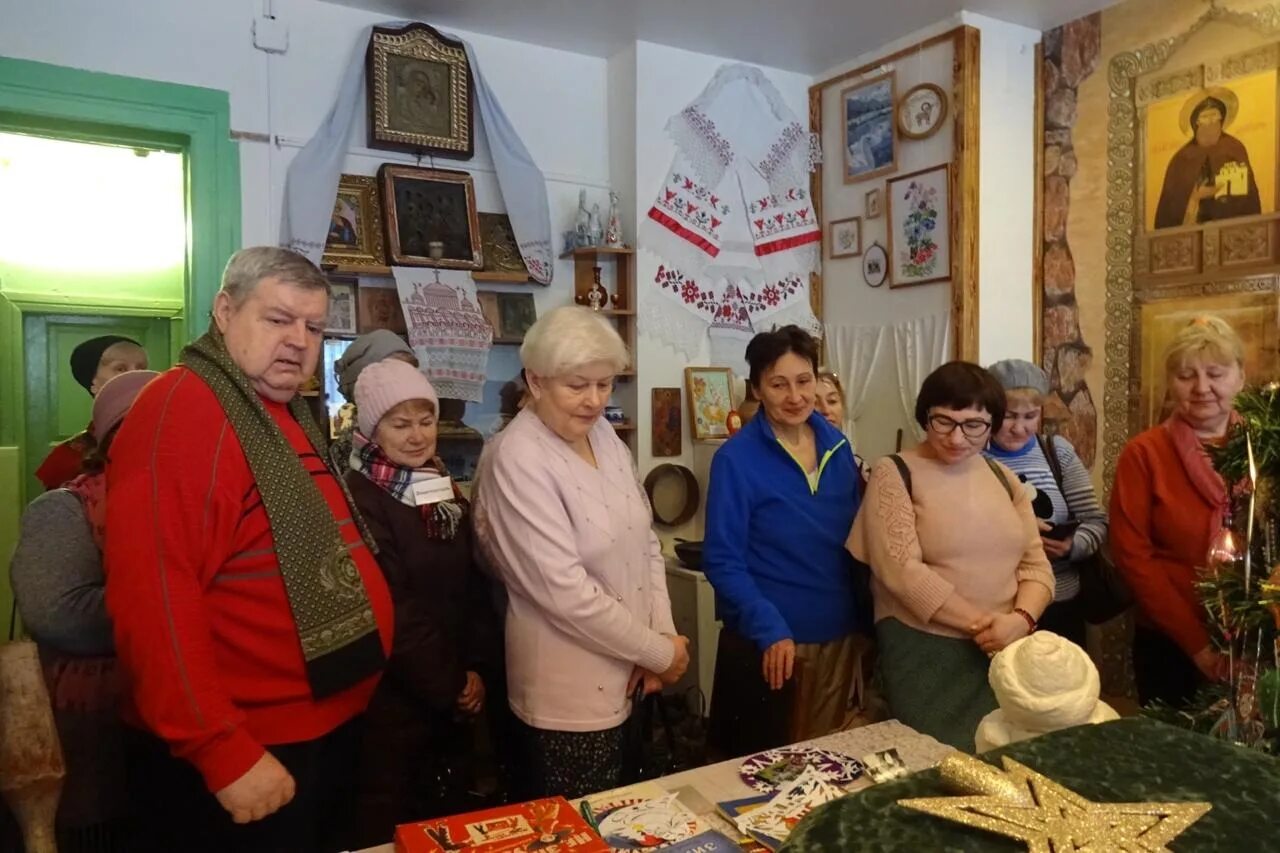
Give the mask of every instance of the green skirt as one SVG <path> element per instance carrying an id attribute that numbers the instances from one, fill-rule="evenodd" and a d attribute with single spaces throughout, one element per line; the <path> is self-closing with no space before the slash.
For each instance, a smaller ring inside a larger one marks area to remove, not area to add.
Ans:
<path id="1" fill-rule="evenodd" d="M 998 706 L 987 679 L 990 660 L 972 640 L 944 637 L 910 628 L 897 619 L 887 618 L 876 623 L 881 676 L 891 715 L 906 725 L 941 742 L 970 753 L 975 751 L 975 731 L 981 719 Z"/>

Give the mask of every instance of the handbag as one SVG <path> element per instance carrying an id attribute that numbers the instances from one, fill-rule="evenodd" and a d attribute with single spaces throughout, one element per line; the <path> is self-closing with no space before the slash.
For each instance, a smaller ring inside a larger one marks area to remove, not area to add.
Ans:
<path id="1" fill-rule="evenodd" d="M 1102 624 L 1120 615 L 1132 606 L 1134 597 L 1110 557 L 1109 544 L 1105 539 L 1093 555 L 1073 563 L 1079 574 L 1081 585 L 1079 596 L 1082 612 L 1087 623 Z M 1037 437 L 1060 493 L 1065 501 L 1061 463 L 1057 455 L 1053 435 L 1049 434 L 1043 439 Z M 1069 520 L 1076 520 L 1069 507 Z"/>
<path id="2" fill-rule="evenodd" d="M 623 784 L 629 784 L 668 775 L 676 770 L 676 750 L 674 733 L 668 712 L 660 692 L 645 696 L 642 679 L 632 694 L 632 713 L 625 724 L 623 748 Z M 654 736 L 655 719 L 662 726 L 665 755 L 656 747 Z"/>

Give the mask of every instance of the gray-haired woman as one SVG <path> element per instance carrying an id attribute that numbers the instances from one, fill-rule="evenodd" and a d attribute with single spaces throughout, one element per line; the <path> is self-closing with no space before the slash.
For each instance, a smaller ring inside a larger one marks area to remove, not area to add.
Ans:
<path id="1" fill-rule="evenodd" d="M 591 310 L 568 305 L 545 314 L 527 333 L 520 352 L 532 400 L 489 444 L 481 458 L 474 495 L 477 537 L 506 585 L 509 597 L 505 633 L 510 707 L 522 724 L 522 747 L 516 770 L 523 798 L 559 794 L 570 797 L 618 786 L 623 780 L 623 727 L 631 712 L 631 692 L 642 683 L 647 693 L 679 679 L 688 664 L 687 639 L 676 636 L 666 585 L 664 560 L 651 526 L 652 514 L 636 476 L 630 451 L 603 417 L 616 374 L 627 366 L 630 356 L 615 329 Z"/>

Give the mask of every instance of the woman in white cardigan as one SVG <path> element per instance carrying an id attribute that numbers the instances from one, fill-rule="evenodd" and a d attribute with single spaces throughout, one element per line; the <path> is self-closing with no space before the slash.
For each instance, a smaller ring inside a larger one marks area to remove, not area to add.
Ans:
<path id="1" fill-rule="evenodd" d="M 523 730 L 515 769 L 521 797 L 578 796 L 623 784 L 623 733 L 635 687 L 642 683 L 647 694 L 679 679 L 688 665 L 687 639 L 676 635 L 666 586 L 664 565 L 646 497 L 638 481 L 629 450 L 603 415 L 617 373 L 630 362 L 624 342 L 608 322 L 585 307 L 567 306 L 549 312 L 528 331 L 520 353 L 532 400 L 486 448 L 479 466 L 474 497 L 477 538 L 507 587 L 506 643 L 509 703 Z"/>

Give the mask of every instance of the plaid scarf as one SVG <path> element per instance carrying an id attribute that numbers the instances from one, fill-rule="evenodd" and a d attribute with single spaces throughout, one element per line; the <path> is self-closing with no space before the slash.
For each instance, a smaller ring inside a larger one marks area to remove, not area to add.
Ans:
<path id="1" fill-rule="evenodd" d="M 313 698 L 319 699 L 347 688 L 384 668 L 385 660 L 375 619 L 362 579 L 327 501 L 244 374 L 232 360 L 221 334 L 212 325 L 209 332 L 183 349 L 182 362 L 211 388 L 239 440 L 267 513 L 281 571 L 304 658 Z M 327 443 L 303 399 L 295 395 L 287 406 L 322 459 L 326 459 Z M 346 495 L 350 514 L 375 552 L 342 478 L 330 470 Z"/>
<path id="2" fill-rule="evenodd" d="M 411 468 L 394 463 L 380 446 L 358 431 L 352 432 L 351 468 L 364 476 L 399 502 L 414 507 L 413 484 L 449 476 L 439 457 L 433 458 L 427 467 Z M 456 535 L 470 506 L 455 481 L 452 485 L 454 499 L 419 506 L 429 539 L 452 540 Z"/>

